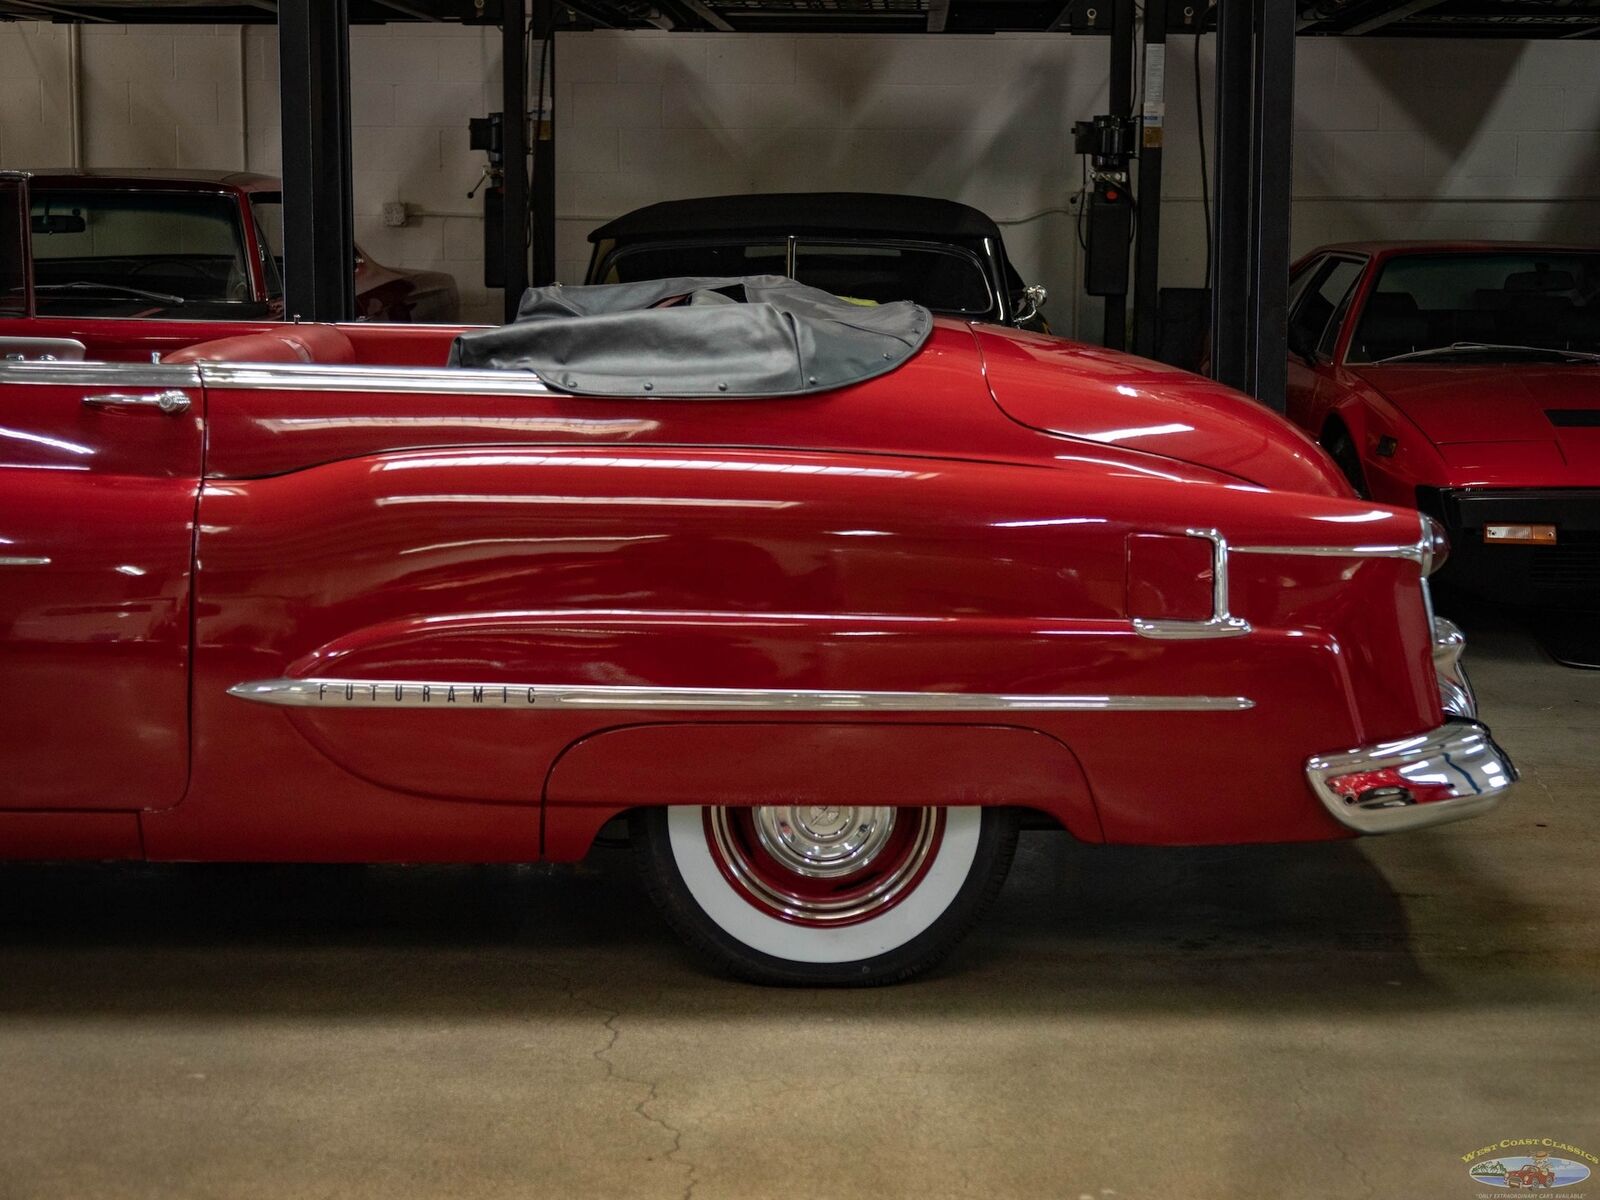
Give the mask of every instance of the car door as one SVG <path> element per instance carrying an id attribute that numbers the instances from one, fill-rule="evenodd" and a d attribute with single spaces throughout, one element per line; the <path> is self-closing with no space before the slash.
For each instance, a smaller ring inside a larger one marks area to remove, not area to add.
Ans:
<path id="1" fill-rule="evenodd" d="M 1364 266 L 1364 260 L 1354 256 L 1328 254 L 1313 262 L 1291 282 L 1291 305 L 1288 326 L 1289 359 L 1287 377 L 1287 417 L 1315 437 L 1320 431 L 1322 406 L 1326 401 L 1333 346 Z"/>
<path id="2" fill-rule="evenodd" d="M 199 376 L 196 367 L 0 359 L 0 668 L 11 702 L 0 728 L 0 809 L 160 809 L 181 799 L 187 778 L 191 560 L 202 445 Z M 0 296 L 26 293 L 27 182 L 0 178 L 0 236 L 9 236 L 0 269 Z"/>

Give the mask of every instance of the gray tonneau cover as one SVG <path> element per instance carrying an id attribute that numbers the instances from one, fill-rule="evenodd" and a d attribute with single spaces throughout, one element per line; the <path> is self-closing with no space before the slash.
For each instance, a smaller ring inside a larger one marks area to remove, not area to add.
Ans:
<path id="1" fill-rule="evenodd" d="M 874 306 L 853 303 L 781 276 L 695 277 L 590 286 L 555 286 L 527 290 L 513 324 L 458 336 L 448 359 L 453 367 L 532 371 L 550 388 L 584 395 L 718 398 L 797 395 L 846 387 L 892 371 L 916 353 L 932 332 L 930 311 L 907 300 Z"/>

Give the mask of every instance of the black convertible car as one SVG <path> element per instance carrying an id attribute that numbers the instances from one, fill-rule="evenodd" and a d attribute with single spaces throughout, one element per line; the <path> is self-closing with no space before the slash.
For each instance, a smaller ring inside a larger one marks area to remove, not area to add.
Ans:
<path id="1" fill-rule="evenodd" d="M 784 275 L 833 294 L 867 303 L 912 300 L 940 314 L 1030 328 L 1044 328 L 1039 310 L 1046 296 L 1042 287 L 1025 285 L 1008 259 L 999 227 L 985 213 L 966 205 L 938 198 L 874 193 L 820 192 L 735 195 L 668 201 L 637 209 L 598 228 L 588 236 L 593 248 L 586 283 L 616 283 L 686 276 Z"/>

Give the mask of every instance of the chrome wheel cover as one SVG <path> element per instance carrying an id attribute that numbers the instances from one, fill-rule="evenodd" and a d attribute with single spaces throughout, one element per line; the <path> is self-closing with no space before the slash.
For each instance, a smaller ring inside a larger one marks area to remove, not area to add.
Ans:
<path id="1" fill-rule="evenodd" d="M 711 848 L 730 880 L 754 904 L 796 923 L 828 925 L 864 921 L 895 905 L 919 879 L 939 838 L 941 826 L 939 810 L 846 806 L 762 806 L 749 810 L 758 844 L 754 849 L 768 860 L 757 866 L 733 832 L 730 808 L 709 809 L 706 822 Z M 899 820 L 917 822 L 908 841 L 890 862 L 879 862 Z M 838 884 L 839 894 L 818 893 L 804 886 L 811 882 Z M 862 876 L 863 888 L 849 889 L 852 876 Z M 795 887 L 782 886 L 783 874 L 794 877 Z"/>
<path id="2" fill-rule="evenodd" d="M 829 878 L 847 875 L 866 867 L 878 856 L 894 828 L 895 810 L 889 807 L 817 806 L 766 806 L 753 809 L 755 828 L 762 845 L 778 864 L 800 875 L 815 878 Z"/>

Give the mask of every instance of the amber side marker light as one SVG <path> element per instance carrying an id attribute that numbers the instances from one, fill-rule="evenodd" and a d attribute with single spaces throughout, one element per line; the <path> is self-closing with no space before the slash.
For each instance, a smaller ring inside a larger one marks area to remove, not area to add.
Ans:
<path id="1" fill-rule="evenodd" d="M 1486 544 L 1539 544 L 1552 545 L 1557 543 L 1557 526 L 1549 524 L 1489 524 L 1484 527 L 1483 539 Z"/>

